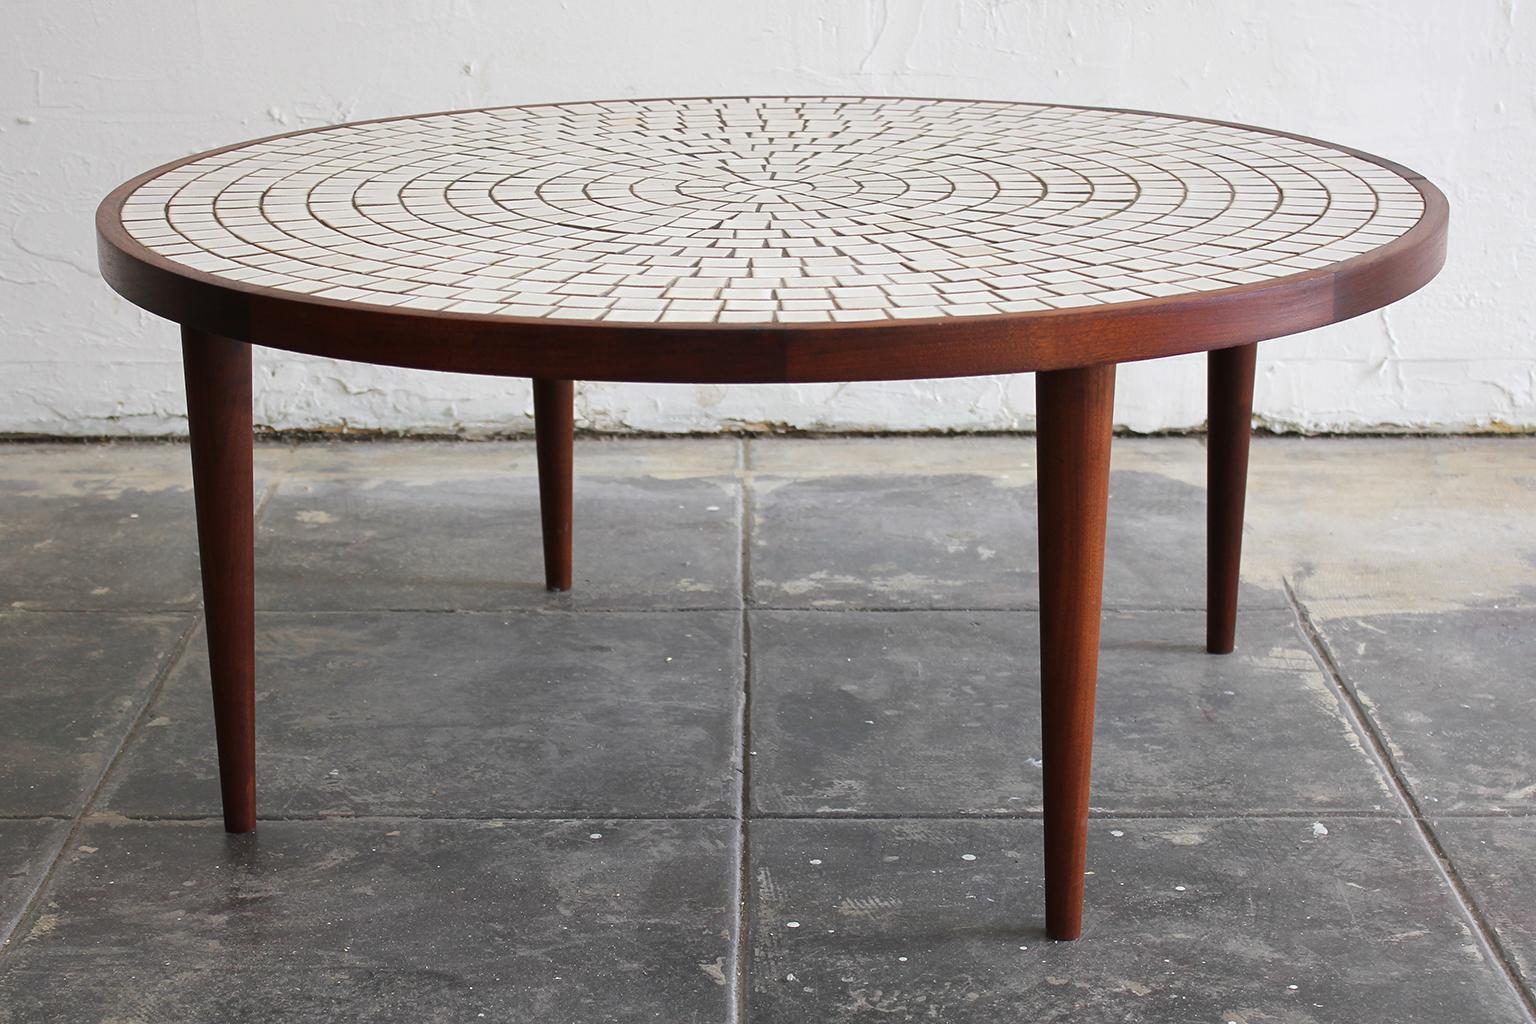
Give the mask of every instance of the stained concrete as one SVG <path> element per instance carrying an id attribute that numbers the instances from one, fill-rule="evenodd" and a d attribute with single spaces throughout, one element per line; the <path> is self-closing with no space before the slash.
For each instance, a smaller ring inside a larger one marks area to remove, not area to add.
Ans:
<path id="1" fill-rule="evenodd" d="M 1536 813 L 1536 607 L 1507 610 L 1463 610 L 1393 616 L 1382 615 L 1328 619 L 1319 626 L 1345 681 L 1391 744 L 1395 761 L 1404 778 L 1428 812 Z"/>
<path id="2" fill-rule="evenodd" d="M 59 445 L 6 445 L 0 456 L 0 548 L 5 560 L 0 577 L 0 607 L 36 609 L 101 610 L 186 609 L 198 604 L 199 584 L 189 447 L 185 444 Z M 258 445 L 254 461 L 254 497 L 259 504 L 292 455 L 287 445 Z"/>
<path id="3" fill-rule="evenodd" d="M 1456 438 L 1331 439 L 1323 443 L 1301 444 L 1273 438 L 1256 445 L 1250 471 L 1244 569 L 1258 578 L 1284 575 L 1311 614 L 1320 619 L 1480 608 L 1536 607 L 1536 532 L 1531 511 L 1536 508 L 1536 441 L 1528 437 Z"/>
<path id="4" fill-rule="evenodd" d="M 228 837 L 213 823 L 97 822 L 81 831 L 29 926 L 6 953 L 0 976 L 0 1021 L 273 1021 L 671 1020 L 703 1023 L 723 1020 L 732 995 L 721 979 L 731 962 L 731 824 L 718 821 L 450 822 L 375 819 L 367 822 L 265 823 L 256 837 Z"/>
<path id="5" fill-rule="evenodd" d="M 178 639 L 191 625 L 191 616 L 102 614 L 86 618 L 70 613 L 0 612 L 0 814 L 12 816 L 71 816 L 83 810 L 85 798 L 97 784 L 143 706 L 149 701 L 160 672 L 176 652 Z"/>
<path id="6" fill-rule="evenodd" d="M 1536 858 L 1536 815 L 1508 818 L 1443 818 L 1433 821 L 1434 833 L 1451 858 L 1460 877 L 1494 927 L 1515 968 L 1528 987 L 1536 986 Z"/>
<path id="7" fill-rule="evenodd" d="M 761 813 L 877 815 L 1039 813 L 1042 789 L 1036 622 L 1021 612 L 844 613 L 766 612 L 753 614 L 753 808 Z M 1302 812 L 1377 812 L 1394 802 L 1384 778 L 1346 719 L 1287 611 L 1255 611 L 1244 617 L 1241 650 L 1221 658 L 1203 654 L 1203 616 L 1181 612 L 1111 612 L 1104 617 L 1092 806 L 1113 813 L 1260 814 Z"/>
<path id="8" fill-rule="evenodd" d="M 1027 437 L 585 441 L 578 445 L 577 592 L 543 593 L 531 443 L 266 445 L 258 451 L 260 824 L 256 836 L 231 840 L 220 830 L 185 447 L 0 445 L 0 926 L 0 1020 L 650 1020 L 806 1024 L 852 1020 L 1531 1021 L 1536 834 L 1531 831 L 1531 596 L 1536 594 L 1536 443 L 1423 439 L 1255 442 L 1237 653 L 1217 658 L 1202 652 L 1204 450 L 1197 439 L 1116 440 L 1085 939 L 1051 944 L 1042 935 L 1032 447 Z"/>
<path id="9" fill-rule="evenodd" d="M 490 610 L 521 607 L 718 608 L 739 606 L 740 488 L 735 476 L 736 446 L 728 440 L 697 445 L 668 471 L 645 470 L 656 458 L 643 449 L 626 461 L 609 441 L 578 444 L 574 496 L 574 589 L 555 596 L 544 589 L 535 462 L 526 456 L 531 446 L 498 447 L 467 458 L 436 456 L 463 445 L 430 445 L 414 459 L 402 459 L 379 446 L 304 449 L 272 498 L 257 535 L 258 606 L 284 610 L 376 609 Z"/>
<path id="10" fill-rule="evenodd" d="M 1032 442 L 1019 438 L 977 438 L 975 452 L 936 438 L 791 440 L 777 443 L 753 462 L 753 530 L 751 595 L 759 605 L 815 608 L 1025 608 L 1037 606 L 1036 489 Z M 1183 439 L 1143 442 L 1136 453 L 1117 453 L 1113 461 L 1104 592 L 1107 607 L 1196 608 L 1204 604 L 1204 489 L 1158 471 L 1165 462 L 1204 463 L 1199 443 Z M 1284 607 L 1278 580 L 1262 581 L 1244 580 L 1243 601 L 1249 607 Z"/>
<path id="11" fill-rule="evenodd" d="M 31 902 L 71 829 L 69 821 L 55 818 L 0 820 L 0 936 L 8 935 Z"/>
<path id="12" fill-rule="evenodd" d="M 1283 1021 L 1287 1022 L 1390 1021 L 1400 1024 L 1519 1021 L 1520 1004 L 1470 938 L 1457 908 L 1407 823 L 1388 820 L 1334 820 L 1320 837 L 1306 820 L 1109 819 L 1091 826 L 1088 898 L 1094 910 L 1077 944 L 1046 941 L 1041 916 L 1041 824 L 1033 821 L 769 821 L 753 823 L 752 1019 L 762 1021 L 934 1020 L 957 1023 L 1007 1021 Z"/>
<path id="13" fill-rule="evenodd" d="M 506 815 L 731 815 L 738 797 L 736 696 L 741 670 L 739 615 L 724 612 L 584 614 L 515 612 L 500 614 L 263 613 L 259 618 L 257 659 L 261 674 L 257 709 L 261 808 L 275 816 L 355 815 L 494 816 Z M 107 790 L 104 807 L 130 816 L 207 816 L 218 812 L 219 795 L 209 715 L 209 674 L 200 636 L 153 706 Z"/>

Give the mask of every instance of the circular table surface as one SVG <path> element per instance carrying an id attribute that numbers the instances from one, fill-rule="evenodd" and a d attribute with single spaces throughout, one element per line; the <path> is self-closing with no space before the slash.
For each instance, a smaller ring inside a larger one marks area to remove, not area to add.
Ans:
<path id="1" fill-rule="evenodd" d="M 251 142 L 175 162 L 123 185 L 98 212 L 104 273 L 131 300 L 192 326 L 264 344 L 379 362 L 519 375 L 652 380 L 799 380 L 929 376 L 1058 368 L 1242 344 L 1342 319 L 1395 300 L 1426 282 L 1444 261 L 1445 199 L 1421 175 L 1374 157 L 1301 137 L 1230 124 L 1132 111 L 976 101 L 832 97 L 612 101 L 462 111 L 336 126 Z"/>

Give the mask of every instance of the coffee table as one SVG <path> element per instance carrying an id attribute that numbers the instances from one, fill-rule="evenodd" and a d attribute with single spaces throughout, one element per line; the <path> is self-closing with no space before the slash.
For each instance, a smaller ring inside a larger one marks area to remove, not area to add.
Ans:
<path id="1" fill-rule="evenodd" d="M 573 380 L 773 384 L 1035 372 L 1047 933 L 1062 940 L 1080 934 L 1115 368 L 1119 362 L 1209 351 L 1208 650 L 1233 650 L 1256 343 L 1351 318 L 1401 298 L 1430 281 L 1444 261 L 1448 203 L 1420 174 L 1373 156 L 1284 132 L 1138 111 L 962 100 L 850 97 L 621 100 L 460 111 L 341 125 L 248 142 L 174 161 L 112 191 L 97 212 L 101 272 L 131 302 L 180 324 L 225 828 L 236 833 L 255 829 L 254 644 L 251 345 L 261 345 L 367 363 L 532 378 L 546 575 L 551 590 L 571 586 Z"/>

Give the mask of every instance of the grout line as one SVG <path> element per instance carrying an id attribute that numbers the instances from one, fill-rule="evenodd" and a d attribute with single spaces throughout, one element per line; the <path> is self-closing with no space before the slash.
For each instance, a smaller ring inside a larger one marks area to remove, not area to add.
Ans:
<path id="1" fill-rule="evenodd" d="M 731 813 L 646 812 L 640 813 L 558 810 L 545 812 L 534 811 L 497 814 L 443 814 L 402 812 L 371 814 L 353 814 L 330 812 L 258 815 L 258 823 L 276 824 L 281 823 L 387 822 L 413 821 L 442 823 L 455 822 L 477 823 L 525 821 L 532 822 L 633 821 L 637 822 L 692 821 L 737 822 L 738 816 Z M 147 824 L 206 824 L 223 823 L 222 815 L 217 813 L 157 814 L 139 814 L 110 811 L 85 816 L 87 821 L 107 820 L 117 823 L 127 822 Z"/>
<path id="2" fill-rule="evenodd" d="M 579 811 L 570 809 L 551 811 L 513 811 L 499 814 L 377 813 L 352 814 L 329 812 L 258 815 L 258 823 L 400 822 L 407 821 L 446 823 L 457 822 L 708 821 L 741 823 L 737 813 L 641 812 Z M 1405 820 L 1404 814 L 1381 810 L 1285 810 L 1250 812 L 1154 811 L 1095 809 L 1089 813 L 1092 820 L 1121 822 L 1144 821 L 1257 821 L 1334 820 L 1351 821 Z M 1014 812 L 848 812 L 799 814 L 790 812 L 755 813 L 750 816 L 751 822 L 853 822 L 914 821 L 962 822 L 975 821 L 1035 821 L 1043 819 L 1043 811 L 1036 809 Z M 218 813 L 142 814 L 109 811 L 82 815 L 85 823 L 104 821 L 149 824 L 218 824 L 224 819 Z M 46 816 L 6 818 L 10 821 L 73 820 Z"/>
<path id="3" fill-rule="evenodd" d="M 168 617 L 181 617 L 199 613 L 199 603 L 194 602 L 189 604 L 139 607 L 132 606 L 88 608 L 38 606 L 20 603 L 0 608 L 0 614 L 15 614 L 22 615 L 35 614 L 94 615 L 104 616 L 143 617 L 157 616 Z"/>
<path id="4" fill-rule="evenodd" d="M 751 590 L 751 521 L 754 512 L 750 456 L 750 439 L 742 438 L 738 445 L 740 516 L 738 571 L 741 591 L 740 628 L 742 659 L 739 726 L 740 776 L 737 810 L 739 820 L 736 839 L 738 860 L 734 886 L 735 904 L 732 982 L 734 991 L 728 1019 L 733 1024 L 745 1024 L 748 1019 L 751 876 L 750 843 L 751 799 L 751 701 L 752 679 L 750 594 Z"/>
<path id="5" fill-rule="evenodd" d="M 619 605 L 585 605 L 566 607 L 531 605 L 483 608 L 425 607 L 399 607 L 293 608 L 274 606 L 257 606 L 257 614 L 331 615 L 406 614 L 503 615 L 524 614 L 669 614 L 715 612 L 742 612 L 744 605 L 734 604 L 665 607 L 631 607 Z M 905 606 L 849 605 L 834 607 L 815 607 L 750 603 L 744 606 L 750 612 L 825 614 L 853 613 L 896 614 L 1034 613 L 1039 611 L 1038 604 L 956 606 Z M 156 615 L 187 614 L 199 610 L 200 602 L 188 605 L 95 608 L 28 606 L 0 607 L 0 613 Z M 1204 614 L 1204 607 L 1125 605 L 1106 604 L 1102 605 L 1104 613 L 1150 614 Z M 1287 605 L 1253 607 L 1252 612 L 1288 612 Z"/>
<path id="6" fill-rule="evenodd" d="M 1527 1022 L 1536 1022 L 1536 996 L 1526 988 L 1513 959 L 1460 876 L 1452 860 L 1436 834 L 1431 822 L 1392 754 L 1385 735 L 1346 681 L 1341 667 L 1287 578 L 1283 583 L 1298 628 L 1310 647 L 1331 689 L 1335 691 L 1350 723 L 1366 741 L 1369 750 L 1386 776 L 1393 791 L 1407 811 L 1421 842 L 1430 854 L 1453 899 L 1471 924 L 1471 930 L 1480 951 L 1497 967 L 1524 1010 Z"/>
<path id="7" fill-rule="evenodd" d="M 751 611 L 821 614 L 833 614 L 854 612 L 878 614 L 925 613 L 1004 613 L 1037 612 L 1041 609 L 1037 602 L 1009 605 L 937 606 L 852 605 L 833 607 L 813 607 L 789 605 L 754 604 L 749 607 Z M 1206 614 L 1203 606 L 1172 606 L 1122 605 L 1103 603 L 1102 608 L 1103 613 L 1158 614 Z M 1251 611 L 1281 613 L 1289 610 L 1287 605 L 1254 606 Z"/>
<path id="8" fill-rule="evenodd" d="M 1260 811 L 1162 810 L 1125 810 L 1097 807 L 1089 810 L 1089 819 L 1110 821 L 1155 820 L 1337 820 L 1401 819 L 1403 815 L 1380 809 L 1280 809 Z M 900 812 L 832 811 L 809 813 L 783 812 L 761 812 L 753 816 L 755 820 L 798 821 L 942 821 L 1018 820 L 1023 821 L 1043 819 L 1044 811 L 1036 806 L 1017 810 L 995 811 L 904 811 Z"/>
<path id="9" fill-rule="evenodd" d="M 191 617 L 171 647 L 156 673 L 140 706 L 77 813 L 71 820 L 71 826 L 34 890 L 30 893 L 10 930 L 0 934 L 0 957 L 13 946 L 13 939 L 31 927 L 41 911 L 43 898 L 57 875 L 66 854 L 74 845 L 87 818 L 91 815 L 109 779 L 121 761 L 129 745 L 137 737 L 173 671 L 182 660 L 203 619 L 200 611 Z"/>

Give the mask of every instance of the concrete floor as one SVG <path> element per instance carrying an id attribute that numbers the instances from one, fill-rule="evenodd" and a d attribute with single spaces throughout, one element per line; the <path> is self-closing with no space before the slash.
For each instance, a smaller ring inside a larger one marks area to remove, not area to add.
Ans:
<path id="1" fill-rule="evenodd" d="M 0 985 L 0 1021 L 634 1021 L 826 1024 L 847 1021 L 1529 1022 L 1536 960 L 1536 439 L 1256 441 L 1238 653 L 1203 654 L 1203 449 L 1197 439 L 1118 440 L 1115 451 L 1086 933 L 1076 944 L 1042 938 L 1032 442 L 1017 438 L 582 442 L 577 449 L 577 590 L 565 597 L 542 592 L 531 443 L 266 445 L 258 452 L 260 830 L 228 838 L 219 825 L 186 448 L 143 445 L 0 446 Z"/>

